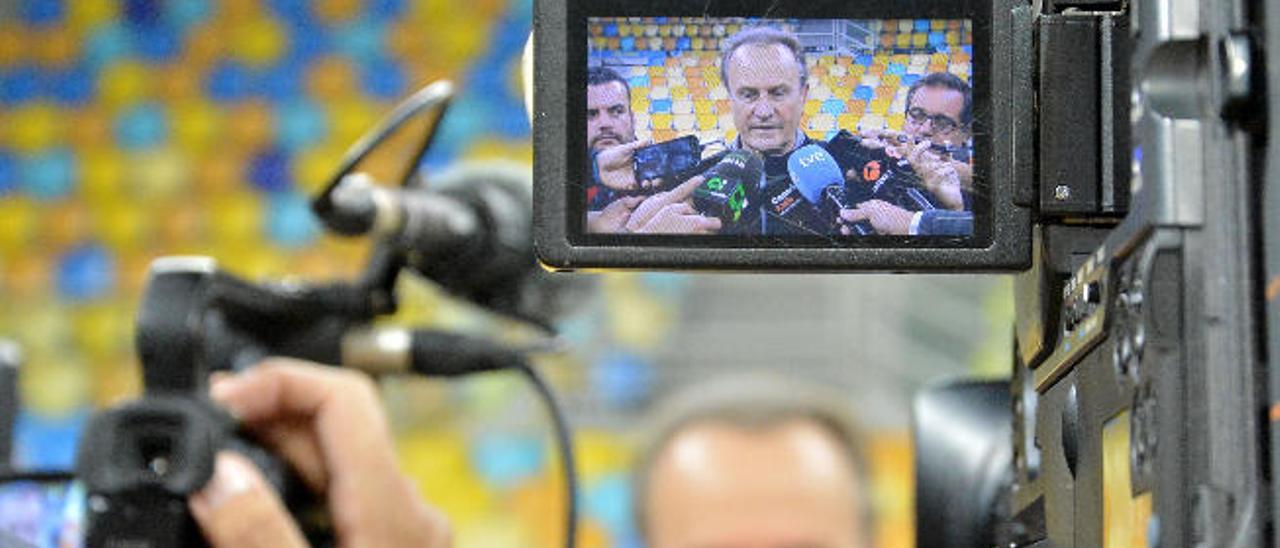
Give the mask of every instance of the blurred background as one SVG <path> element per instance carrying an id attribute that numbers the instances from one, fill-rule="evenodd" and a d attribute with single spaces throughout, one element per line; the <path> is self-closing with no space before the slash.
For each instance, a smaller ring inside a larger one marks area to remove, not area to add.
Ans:
<path id="1" fill-rule="evenodd" d="M 140 378 L 132 341 L 133 321 L 148 263 L 163 254 L 209 254 L 230 272 L 251 278 L 295 277 L 311 281 L 350 277 L 364 263 L 369 242 L 328 237 L 311 216 L 307 201 L 336 167 L 343 151 L 399 99 L 433 80 L 449 77 L 463 86 L 422 166 L 427 175 L 462 161 L 532 163 L 530 133 L 520 98 L 519 58 L 533 18 L 531 0 L 0 0 L 0 337 L 14 339 L 25 349 L 16 460 L 24 468 L 65 469 L 71 465 L 79 432 L 94 409 L 139 394 Z M 963 374 L 996 375 L 1007 372 L 1013 294 L 1007 279 L 993 276 L 768 275 L 598 274 L 600 291 L 560 324 L 572 350 L 538 362 L 565 401 L 575 428 L 583 483 L 583 546 L 639 546 L 631 521 L 629 473 L 638 429 L 647 410 L 674 387 L 726 372 L 769 370 L 834 386 L 846 393 L 872 437 L 873 498 L 879 517 L 880 547 L 910 547 L 912 520 L 908 406 L 912 392 L 931 380 Z M 452 382 L 396 378 L 382 383 L 405 466 L 426 495 L 454 519 L 458 547 L 556 546 L 564 507 L 546 416 L 523 380 L 495 375 Z M 445 298 L 428 284 L 408 276 L 401 282 L 402 310 L 391 322 L 483 332 L 511 329 L 504 321 Z M 407 130 L 361 168 L 394 181 L 405 170 L 422 127 Z M 930 30 L 887 25 L 881 43 L 928 40 Z M 634 21 L 621 27 L 657 37 L 666 21 Z M 709 26 L 704 42 L 722 38 Z"/>

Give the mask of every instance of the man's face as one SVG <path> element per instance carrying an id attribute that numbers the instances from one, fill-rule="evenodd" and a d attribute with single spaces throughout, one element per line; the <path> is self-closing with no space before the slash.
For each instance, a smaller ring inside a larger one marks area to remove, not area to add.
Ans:
<path id="1" fill-rule="evenodd" d="M 629 96 L 626 88 L 622 82 L 612 81 L 604 84 L 587 86 L 587 138 L 589 148 L 594 151 L 634 141 L 635 137 Z"/>
<path id="2" fill-rule="evenodd" d="M 962 92 L 939 86 L 923 86 L 918 88 L 912 98 L 912 102 L 907 109 L 904 129 L 907 134 L 920 139 L 930 139 L 934 144 L 947 145 L 964 145 L 968 139 L 968 128 L 961 124 L 961 116 L 964 106 L 964 96 Z"/>
<path id="3" fill-rule="evenodd" d="M 855 494 L 862 488 L 852 471 L 848 458 L 826 429 L 810 421 L 799 419 L 754 432 L 711 422 L 692 425 L 673 437 L 654 463 L 647 487 L 646 530 L 649 547 L 657 548 L 862 548 L 865 535 Z"/>
<path id="4" fill-rule="evenodd" d="M 727 61 L 726 74 L 734 121 L 743 146 L 749 150 L 765 154 L 776 155 L 787 153 L 796 146 L 795 137 L 800 123 L 807 94 L 807 85 L 801 85 L 801 66 L 788 48 L 781 44 L 746 44 L 738 48 Z"/>

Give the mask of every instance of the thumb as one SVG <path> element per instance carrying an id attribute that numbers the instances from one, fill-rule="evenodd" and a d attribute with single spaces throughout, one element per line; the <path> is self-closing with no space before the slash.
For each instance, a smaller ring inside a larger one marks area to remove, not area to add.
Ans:
<path id="1" fill-rule="evenodd" d="M 243 547 L 247 548 L 306 547 L 304 539 L 276 493 L 266 482 L 254 464 L 242 455 L 223 450 L 216 458 L 214 475 L 203 489 L 189 498 L 189 509 L 212 548 Z"/>

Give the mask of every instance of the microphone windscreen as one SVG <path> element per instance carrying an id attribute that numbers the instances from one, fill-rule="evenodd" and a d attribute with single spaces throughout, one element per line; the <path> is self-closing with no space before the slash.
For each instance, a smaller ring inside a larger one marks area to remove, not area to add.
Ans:
<path id="1" fill-rule="evenodd" d="M 808 144 L 793 152 L 788 160 L 788 172 L 793 182 L 808 202 L 815 204 L 820 203 L 823 191 L 830 185 L 842 185 L 844 181 L 843 173 L 832 155 L 820 146 L 815 144 Z"/>

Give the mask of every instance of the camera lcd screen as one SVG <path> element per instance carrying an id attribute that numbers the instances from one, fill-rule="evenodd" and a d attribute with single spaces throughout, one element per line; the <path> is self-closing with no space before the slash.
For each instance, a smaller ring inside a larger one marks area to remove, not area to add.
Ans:
<path id="1" fill-rule="evenodd" d="M 567 212 L 579 216 L 577 236 L 596 243 L 614 241 L 637 245 L 679 237 L 728 246 L 962 247 L 985 245 L 987 190 L 973 154 L 973 31 L 970 19 L 779 19 L 732 17 L 588 17 L 583 139 L 588 151 L 580 181 L 568 183 Z"/>
<path id="2" fill-rule="evenodd" d="M 25 477 L 9 477 L 0 482 L 0 546 L 31 546 L 35 547 L 56 546 L 81 546 L 84 521 L 84 490 L 80 483 L 52 474 L 47 477 L 33 474 Z"/>

